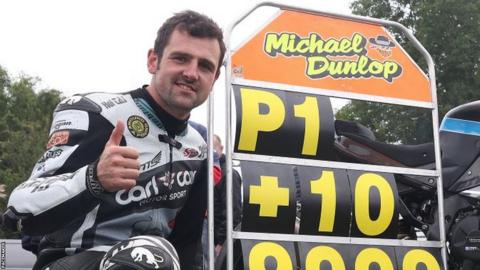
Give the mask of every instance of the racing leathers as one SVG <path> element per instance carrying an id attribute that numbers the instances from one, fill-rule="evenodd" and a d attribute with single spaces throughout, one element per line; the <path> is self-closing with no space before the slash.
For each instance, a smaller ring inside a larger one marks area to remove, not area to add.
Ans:
<path id="1" fill-rule="evenodd" d="M 207 147 L 204 130 L 199 132 L 198 126 L 175 118 L 167 113 L 156 103 L 144 87 L 124 94 L 96 93 L 76 95 L 61 102 L 55 110 L 46 151 L 36 164 L 30 178 L 16 188 L 10 196 L 6 218 L 20 219 L 23 234 L 31 236 L 41 235 L 36 268 L 40 268 L 61 257 L 87 250 L 105 251 L 118 242 L 137 235 L 157 235 L 168 239 L 177 250 L 183 269 L 188 269 L 201 239 L 202 224 L 206 209 L 207 179 Z M 128 190 L 108 192 L 103 189 L 96 176 L 96 165 L 118 119 L 127 124 L 120 145 L 133 147 L 139 152 L 140 174 L 136 186 Z"/>

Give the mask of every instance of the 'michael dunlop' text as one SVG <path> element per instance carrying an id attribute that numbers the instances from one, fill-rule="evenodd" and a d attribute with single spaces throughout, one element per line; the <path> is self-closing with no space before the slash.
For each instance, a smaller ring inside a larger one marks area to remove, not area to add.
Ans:
<path id="1" fill-rule="evenodd" d="M 267 33 L 265 37 L 264 50 L 267 55 L 274 57 L 281 54 L 287 57 L 295 57 L 300 56 L 306 58 L 306 75 L 313 79 L 319 79 L 329 76 L 333 78 L 365 78 L 376 77 L 391 82 L 402 73 L 402 68 L 396 61 L 378 61 L 367 56 L 367 51 L 366 47 L 368 42 L 367 38 L 357 33 L 348 38 L 347 37 L 339 39 L 332 38 L 325 40 L 318 34 L 312 33 L 306 37 L 301 37 L 294 33 L 281 32 L 283 33 Z"/>

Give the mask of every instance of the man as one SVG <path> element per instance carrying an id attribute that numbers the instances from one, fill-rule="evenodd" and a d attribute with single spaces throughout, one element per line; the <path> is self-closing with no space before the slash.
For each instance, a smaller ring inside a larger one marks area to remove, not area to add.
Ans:
<path id="1" fill-rule="evenodd" d="M 151 84 L 123 94 L 94 93 L 74 96 L 61 102 L 56 108 L 46 152 L 34 167 L 31 177 L 12 192 L 5 217 L 9 220 L 20 219 L 24 234 L 31 236 L 43 236 L 38 247 L 38 259 L 33 269 L 179 269 L 176 252 L 180 260 L 181 269 L 191 269 L 193 256 L 199 246 L 203 219 L 206 210 L 207 178 L 207 143 L 200 131 L 188 122 L 191 110 L 206 100 L 218 76 L 225 52 L 222 31 L 210 18 L 192 11 L 187 11 L 176 14 L 166 21 L 158 31 L 154 47 L 148 51 L 147 68 L 152 75 Z"/>
<path id="2" fill-rule="evenodd" d="M 220 253 L 226 238 L 226 165 L 226 158 L 223 152 L 223 146 L 220 138 L 218 135 L 214 135 L 213 140 L 213 147 L 216 153 L 220 156 L 219 160 L 222 172 L 221 180 L 218 185 L 215 186 L 214 195 L 215 206 L 214 225 L 214 240 L 216 256 Z M 234 169 L 232 169 L 232 189 L 233 223 L 233 227 L 235 227 L 240 223 L 241 219 L 242 206 L 241 197 L 241 175 Z"/>
<path id="3" fill-rule="evenodd" d="M 219 256 L 223 248 L 223 245 L 226 239 L 226 163 L 226 158 L 223 152 L 223 146 L 220 138 L 216 133 L 213 137 L 213 145 L 214 155 L 218 156 L 221 169 L 221 177 L 220 181 L 216 182 L 214 189 L 214 234 L 215 256 Z M 233 196 L 232 200 L 233 210 L 233 226 L 236 227 L 241 221 L 242 208 L 241 195 L 241 176 L 234 168 L 232 171 L 232 186 Z M 208 269 L 208 223 L 206 217 L 203 226 L 202 243 L 203 251 L 201 255 L 203 258 L 203 265 L 196 268 L 199 269 Z M 222 258 L 216 258 L 217 266 L 225 263 L 224 260 L 225 254 L 223 254 Z"/>

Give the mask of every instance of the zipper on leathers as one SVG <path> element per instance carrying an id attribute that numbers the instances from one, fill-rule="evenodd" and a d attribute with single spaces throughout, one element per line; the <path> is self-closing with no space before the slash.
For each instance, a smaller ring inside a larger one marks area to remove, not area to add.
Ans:
<path id="1" fill-rule="evenodd" d="M 170 149 L 169 158 L 169 177 L 171 177 L 173 169 L 173 148 L 180 149 L 182 146 L 182 144 L 166 134 L 159 134 L 158 137 L 159 141 L 166 143 L 169 145 L 169 151 Z"/>

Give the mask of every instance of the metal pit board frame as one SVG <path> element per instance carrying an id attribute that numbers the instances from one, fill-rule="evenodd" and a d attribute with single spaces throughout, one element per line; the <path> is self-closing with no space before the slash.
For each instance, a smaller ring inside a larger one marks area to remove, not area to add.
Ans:
<path id="1" fill-rule="evenodd" d="M 435 73 L 433 60 L 429 54 L 407 28 L 400 24 L 395 22 L 384 20 L 351 15 L 345 15 L 320 11 L 268 2 L 258 4 L 234 22 L 228 29 L 226 33 L 226 71 L 225 75 L 226 85 L 226 142 L 227 206 L 227 269 L 233 269 L 233 239 L 247 239 L 287 241 L 322 242 L 351 244 L 356 243 L 365 243 L 372 240 L 362 238 L 313 236 L 305 235 L 293 235 L 239 232 L 233 232 L 232 191 L 232 159 L 262 162 L 273 162 L 281 164 L 303 164 L 318 166 L 364 170 L 380 172 L 413 174 L 423 176 L 432 176 L 437 178 L 437 190 L 439 213 L 439 220 L 443 220 L 444 213 L 443 206 L 443 188 L 441 172 L 441 161 L 439 148 L 438 119 Z M 300 92 L 335 97 L 363 100 L 370 100 L 374 97 L 376 102 L 411 106 L 431 109 L 432 115 L 436 166 L 436 170 L 412 169 L 371 165 L 364 165 L 326 161 L 266 156 L 251 154 L 233 153 L 232 142 L 232 93 L 234 85 L 272 88 L 280 90 Z M 409 40 L 426 60 L 428 68 L 427 88 L 430 92 L 419 98 L 412 96 L 381 96 L 374 93 L 339 91 L 324 86 L 299 85 L 282 82 L 270 82 L 266 80 L 251 80 L 231 76 L 235 71 L 232 65 L 232 51 L 230 38 L 235 27 L 257 9 L 263 6 L 277 8 L 281 11 L 291 11 L 309 15 L 317 15 L 365 24 L 394 27 L 404 33 Z M 445 228 L 441 221 L 439 226 L 441 241 L 424 241 L 373 239 L 377 245 L 391 246 L 416 246 L 441 248 L 441 252 L 443 267 L 447 270 L 447 256 L 445 242 Z M 210 119 L 213 119 L 213 103 L 209 102 L 209 129 L 214 130 Z M 213 254 L 213 238 L 209 238 L 209 254 Z M 209 256 L 209 269 L 214 269 L 213 255 Z M 213 195 L 209 195 L 209 211 L 213 209 Z M 211 223 L 209 214 L 209 232 L 213 233 L 213 218 Z M 211 144 L 212 137 L 208 136 Z"/>

